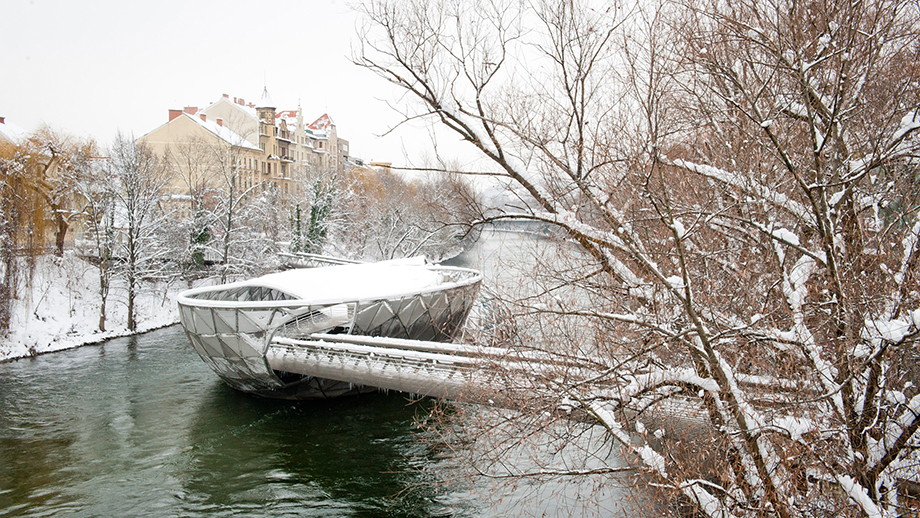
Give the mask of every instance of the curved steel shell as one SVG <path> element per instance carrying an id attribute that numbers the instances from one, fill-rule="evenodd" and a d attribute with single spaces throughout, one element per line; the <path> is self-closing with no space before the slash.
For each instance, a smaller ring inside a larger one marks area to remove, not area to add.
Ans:
<path id="1" fill-rule="evenodd" d="M 274 338 L 304 339 L 315 333 L 338 333 L 446 342 L 456 337 L 471 309 L 482 280 L 481 274 L 476 270 L 426 265 L 412 265 L 426 270 L 425 275 L 436 274 L 437 283 L 413 287 L 403 292 L 391 290 L 375 294 L 373 288 L 365 290 L 370 297 L 355 296 L 363 290 L 352 290 L 348 297 L 338 299 L 325 295 L 319 299 L 309 297 L 309 286 L 287 285 L 283 273 L 248 281 L 185 291 L 179 297 L 180 320 L 196 352 L 223 380 L 238 390 L 273 397 L 323 397 L 361 391 L 361 387 L 343 387 L 341 383 L 271 370 L 265 356 Z M 348 276 L 358 264 L 316 269 L 330 275 Z M 303 280 L 294 275 L 290 275 L 292 281 Z"/>

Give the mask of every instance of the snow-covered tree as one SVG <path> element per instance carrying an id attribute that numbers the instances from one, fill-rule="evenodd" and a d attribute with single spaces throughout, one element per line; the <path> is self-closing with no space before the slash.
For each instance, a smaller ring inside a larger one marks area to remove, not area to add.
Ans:
<path id="1" fill-rule="evenodd" d="M 291 211 L 289 226 L 291 235 L 290 246 L 290 251 L 296 253 L 305 251 L 304 240 L 303 215 L 300 203 L 295 203 Z"/>
<path id="2" fill-rule="evenodd" d="M 83 140 L 43 127 L 16 143 L 0 142 L 0 201 L 0 235 L 0 256 L 2 256 L 3 284 L 0 292 L 3 308 L 0 312 L 0 328 L 6 329 L 9 321 L 9 302 L 18 295 L 17 284 L 22 281 L 29 282 L 35 257 L 44 253 L 49 240 L 53 240 L 55 253 L 63 255 L 65 240 L 74 214 L 72 197 L 76 179 L 88 166 L 90 159 L 95 153 L 95 144 L 90 140 Z M 20 279 L 24 271 L 26 278 Z M 21 264 L 24 257 L 27 264 Z"/>
<path id="3" fill-rule="evenodd" d="M 19 146 L 18 155 L 26 172 L 29 187 L 40 197 L 44 204 L 43 216 L 51 222 L 51 228 L 54 238 L 54 248 L 57 255 L 63 255 L 65 241 L 74 214 L 73 205 L 74 186 L 78 178 L 89 166 L 91 159 L 96 153 L 96 144 L 91 140 L 83 140 L 51 129 L 46 125 L 27 137 Z M 37 239 L 44 239 L 45 235 L 37 235 Z"/>
<path id="4" fill-rule="evenodd" d="M 383 169 L 357 168 L 343 175 L 341 191 L 333 201 L 333 211 L 341 215 L 340 220 L 333 219 L 336 247 L 360 253 L 360 259 L 382 260 L 421 255 L 437 260 L 459 251 L 460 240 L 467 232 L 475 211 L 470 209 L 470 203 L 473 198 L 468 186 L 460 179 L 448 178 L 408 181 L 396 173 Z M 324 212 L 324 218 L 330 217 Z"/>
<path id="5" fill-rule="evenodd" d="M 107 305 L 113 272 L 118 234 L 116 223 L 116 196 L 119 185 L 117 178 L 110 175 L 110 170 L 105 165 L 104 159 L 99 158 L 88 165 L 77 178 L 75 184 L 76 204 L 74 208 L 78 213 L 84 228 L 83 242 L 76 243 L 83 256 L 95 259 L 98 268 L 100 309 L 98 329 L 105 332 L 107 316 Z"/>
<path id="6" fill-rule="evenodd" d="M 317 178 L 312 184 L 309 215 L 302 236 L 302 243 L 303 251 L 311 253 L 322 253 L 326 244 L 330 215 L 336 194 L 335 184 L 333 180 Z"/>
<path id="7" fill-rule="evenodd" d="M 18 285 L 20 278 L 19 250 L 35 227 L 42 228 L 44 219 L 40 216 L 41 212 L 36 210 L 34 193 L 27 185 L 27 176 L 17 146 L 0 141 L 0 198 L 0 261 L 2 261 L 2 283 L 0 283 L 0 331 L 8 331 L 12 312 L 12 301 L 18 294 Z M 32 251 L 33 247 L 25 247 L 26 251 Z"/>
<path id="8" fill-rule="evenodd" d="M 263 225 L 250 217 L 256 211 L 272 220 L 273 215 L 261 209 L 253 209 L 250 205 L 264 199 L 259 197 L 271 190 L 269 183 L 258 179 L 262 177 L 251 167 L 254 148 L 241 133 L 247 125 L 237 120 L 211 126 L 209 131 L 202 131 L 170 146 L 163 157 L 175 182 L 171 203 L 177 207 L 186 206 L 177 212 L 179 223 L 175 229 L 185 233 L 183 252 L 192 275 L 199 275 L 206 256 L 218 262 L 222 283 L 230 276 L 248 272 L 260 261 L 250 253 L 260 248 L 252 243 L 254 233 L 261 237 Z M 269 226 L 267 222 L 264 228 L 279 229 L 284 225 Z"/>
<path id="9" fill-rule="evenodd" d="M 259 274 L 277 265 L 277 255 L 280 251 L 279 244 L 289 236 L 288 226 L 289 201 L 282 194 L 278 186 L 273 183 L 267 182 L 245 199 L 245 204 L 240 211 L 240 226 L 243 230 L 234 247 L 236 256 L 234 260 L 239 265 L 241 270 Z"/>
<path id="10" fill-rule="evenodd" d="M 373 0 L 364 5 L 369 25 L 356 61 L 405 91 L 417 103 L 405 106 L 407 117 L 429 117 L 455 132 L 493 165 L 488 173 L 510 181 L 528 213 L 497 215 L 541 222 L 559 227 L 567 238 L 534 274 L 539 295 L 516 301 L 523 316 L 516 345 L 557 359 L 538 375 L 509 373 L 508 398 L 526 411 L 502 418 L 483 439 L 496 448 L 476 467 L 492 476 L 510 476 L 497 455 L 526 440 L 560 430 L 559 442 L 570 440 L 579 421 L 601 428 L 658 488 L 669 489 L 706 516 L 895 516 L 903 511 L 904 482 L 918 480 L 917 431 L 920 424 L 916 339 L 920 330 L 918 167 L 920 17 L 915 3 L 898 0 L 808 2 L 745 0 L 679 0 L 622 5 L 582 0 L 551 2 Z M 525 476 L 598 476 L 623 471 L 602 448 L 585 450 L 584 464 L 536 468 Z M 706 425 L 690 442 L 677 439 L 693 425 L 670 426 L 681 419 L 661 419 L 653 433 L 648 425 L 656 415 L 702 416 Z M 549 424 L 566 409 L 588 419 Z"/>
<path id="11" fill-rule="evenodd" d="M 172 203 L 178 207 L 187 204 L 184 210 L 176 210 L 177 223 L 175 230 L 181 235 L 176 237 L 179 242 L 184 241 L 185 247 L 179 247 L 177 251 L 189 273 L 196 275 L 203 269 L 212 237 L 211 228 L 215 222 L 213 196 L 211 187 L 215 174 L 211 157 L 212 151 L 202 138 L 193 138 L 177 143 L 165 153 L 163 159 L 174 181 L 184 187 L 182 194 L 172 193 Z"/>
<path id="12" fill-rule="evenodd" d="M 250 229 L 241 224 L 242 220 L 241 212 L 249 201 L 249 197 L 258 193 L 266 185 L 260 184 L 245 187 L 241 181 L 243 174 L 243 161 L 242 137 L 240 143 L 229 143 L 222 140 L 208 143 L 209 156 L 214 173 L 212 187 L 213 199 L 214 233 L 218 240 L 217 247 L 222 267 L 221 278 L 223 283 L 229 274 L 238 273 L 245 263 L 240 247 L 246 248 L 246 244 L 237 241 L 248 241 L 250 237 Z"/>
<path id="13" fill-rule="evenodd" d="M 127 292 L 127 328 L 132 331 L 137 329 L 135 300 L 144 280 L 160 280 L 171 257 L 171 248 L 163 246 L 162 234 L 166 227 L 167 214 L 163 204 L 168 182 L 167 170 L 148 146 L 120 133 L 111 146 L 105 172 L 112 178 L 117 179 L 118 187 L 115 191 L 115 212 L 119 228 L 118 249 L 115 254 L 120 260 L 118 272 L 123 276 Z"/>

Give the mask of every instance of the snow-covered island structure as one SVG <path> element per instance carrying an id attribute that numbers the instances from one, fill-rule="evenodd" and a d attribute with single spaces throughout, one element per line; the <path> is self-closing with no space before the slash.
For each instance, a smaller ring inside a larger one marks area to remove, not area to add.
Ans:
<path id="1" fill-rule="evenodd" d="M 185 291 L 178 296 L 180 319 L 196 352 L 226 383 L 239 390 L 269 397 L 296 399 L 322 398 L 363 392 L 375 389 L 350 383 L 283 371 L 272 363 L 271 347 L 279 339 L 306 339 L 317 333 L 358 335 L 441 342 L 452 341 L 457 335 L 471 310 L 483 277 L 477 270 L 431 265 L 420 259 L 293 269 L 245 281 Z"/>

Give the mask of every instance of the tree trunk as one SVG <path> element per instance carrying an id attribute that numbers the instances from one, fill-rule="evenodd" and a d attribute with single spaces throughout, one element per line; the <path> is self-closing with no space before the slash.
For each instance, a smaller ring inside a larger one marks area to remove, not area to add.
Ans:
<path id="1" fill-rule="evenodd" d="M 56 222 L 56 236 L 55 234 L 56 249 L 55 254 L 59 257 L 63 257 L 64 247 L 67 231 L 69 226 L 65 218 L 57 211 L 55 216 Z"/>

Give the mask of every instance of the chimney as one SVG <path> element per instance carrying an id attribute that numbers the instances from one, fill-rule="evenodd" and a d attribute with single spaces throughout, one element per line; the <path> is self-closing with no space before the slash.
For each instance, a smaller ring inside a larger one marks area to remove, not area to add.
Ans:
<path id="1" fill-rule="evenodd" d="M 221 95 L 223 96 L 221 97 L 225 98 L 229 98 L 229 95 L 225 93 Z"/>
<path id="2" fill-rule="evenodd" d="M 239 100 L 238 104 L 243 105 L 245 106 L 245 102 L 243 98 L 239 98 Z"/>
<path id="3" fill-rule="evenodd" d="M 248 107 L 253 108 L 255 107 L 253 103 L 249 102 L 251 103 L 248 103 Z"/>
<path id="4" fill-rule="evenodd" d="M 0 124 L 5 124 L 5 117 L 0 117 Z"/>
<path id="5" fill-rule="evenodd" d="M 190 115 L 194 115 L 196 114 L 198 110 L 197 107 L 185 107 L 184 110 L 184 112 L 190 114 Z"/>
<path id="6" fill-rule="evenodd" d="M 199 114 L 201 120 L 203 121 L 207 121 L 207 117 L 205 113 L 204 114 L 203 112 Z"/>
<path id="7" fill-rule="evenodd" d="M 219 126 L 223 126 L 223 120 L 222 118 L 218 118 L 217 117 L 216 122 L 218 125 Z"/>
<path id="8" fill-rule="evenodd" d="M 167 120 L 171 121 L 180 116 L 183 112 L 182 110 L 174 109 L 170 109 L 169 112 L 169 119 Z"/>

